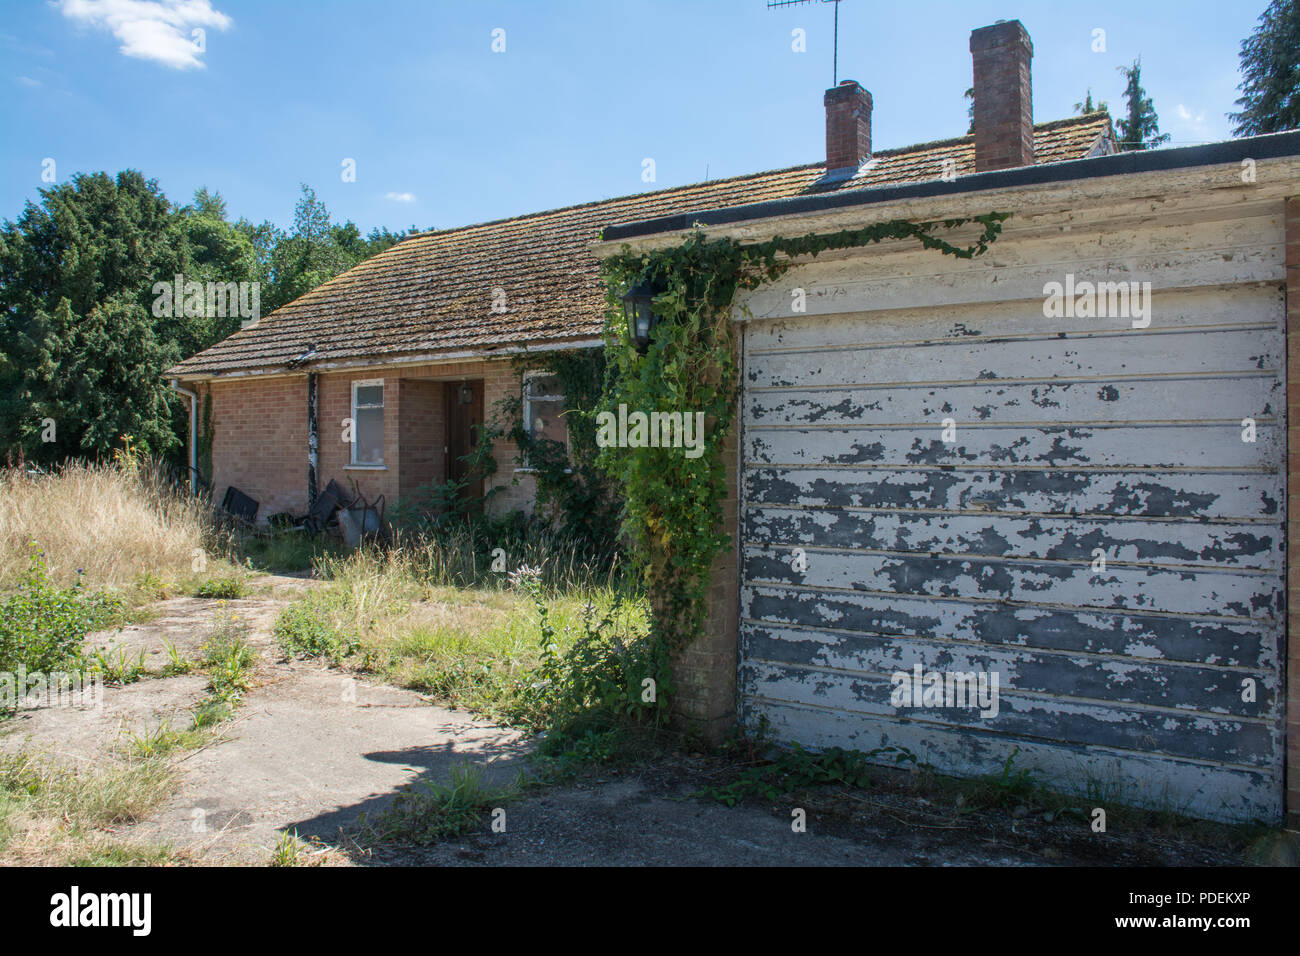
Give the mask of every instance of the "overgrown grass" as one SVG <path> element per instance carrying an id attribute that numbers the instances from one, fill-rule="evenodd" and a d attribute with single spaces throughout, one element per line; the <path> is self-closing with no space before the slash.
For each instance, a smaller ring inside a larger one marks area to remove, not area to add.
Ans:
<path id="1" fill-rule="evenodd" d="M 447 704 L 534 729 L 552 729 L 555 715 L 554 696 L 541 693 L 559 683 L 559 670 L 544 676 L 540 671 L 549 654 L 562 656 L 581 645 L 588 669 L 611 666 L 645 645 L 648 632 L 648 606 L 627 581 L 606 572 L 602 580 L 581 579 L 545 591 L 538 582 L 536 598 L 527 590 L 494 580 L 492 587 L 468 589 L 443 584 L 426 551 L 394 549 L 387 552 L 363 551 L 321 562 L 320 574 L 329 580 L 284 610 L 274 625 L 279 645 L 288 656 L 322 658 L 333 664 L 374 674 L 386 682 L 428 693 Z M 552 636 L 543 642 L 542 607 Z"/>
<path id="2" fill-rule="evenodd" d="M 214 577 L 203 580 L 194 588 L 194 596 L 199 598 L 218 599 L 228 600 L 242 598 L 248 594 L 248 585 L 246 580 L 241 574 L 225 577 Z"/>
<path id="3" fill-rule="evenodd" d="M 164 849 L 143 849 L 119 842 L 110 832 L 114 827 L 137 822 L 162 805 L 174 790 L 177 777 L 164 759 L 147 758 L 90 769 L 77 769 L 59 763 L 45 755 L 26 751 L 0 757 L 0 865 L 132 864 L 164 862 L 170 854 Z"/>
<path id="4" fill-rule="evenodd" d="M 252 671 L 256 663 L 257 653 L 247 642 L 247 625 L 234 618 L 219 623 L 214 633 L 202 647 L 202 666 L 208 677 L 208 687 L 211 701 L 237 705 L 252 683 Z"/>
<path id="5" fill-rule="evenodd" d="M 73 463 L 46 474 L 32 474 L 19 467 L 0 468 L 0 592 L 17 586 L 26 571 L 32 541 L 45 554 L 52 583 L 69 587 L 81 578 L 90 588 L 113 587 L 128 589 L 145 576 L 182 578 L 193 574 L 196 556 L 225 553 L 227 544 L 206 502 L 165 482 L 160 471 L 145 463 L 130 465 Z"/>
<path id="6" fill-rule="evenodd" d="M 519 793 L 523 786 L 522 777 L 506 787 L 491 784 L 483 767 L 466 762 L 452 767 L 448 783 L 424 781 L 406 788 L 385 811 L 367 825 L 367 838 L 380 841 L 402 840 L 426 845 L 466 833 L 480 824 L 486 814 L 500 807 Z"/>
<path id="7" fill-rule="evenodd" d="M 257 534 L 237 534 L 231 538 L 231 557 L 238 564 L 247 568 L 277 573 L 293 573 L 309 571 L 323 558 L 339 556 L 344 553 L 342 547 L 331 538 L 321 535 L 312 535 L 290 530 L 272 530 Z"/>

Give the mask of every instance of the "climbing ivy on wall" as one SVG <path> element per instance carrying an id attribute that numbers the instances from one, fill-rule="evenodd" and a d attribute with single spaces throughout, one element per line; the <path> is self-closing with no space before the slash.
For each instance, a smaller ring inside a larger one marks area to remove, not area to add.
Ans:
<path id="1" fill-rule="evenodd" d="M 611 550 L 611 544 L 618 538 L 621 506 L 620 497 L 610 476 L 598 466 L 595 416 L 602 402 L 606 376 L 606 357 L 599 349 L 585 349 L 568 352 L 524 353 L 513 363 L 521 379 L 532 370 L 555 376 L 564 399 L 563 415 L 569 438 L 568 445 L 530 433 L 524 428 L 520 399 L 515 399 L 506 416 L 511 423 L 507 435 L 518 447 L 520 463 L 532 469 L 536 481 L 538 510 L 552 518 L 563 535 L 579 545 L 597 553 Z"/>
<path id="2" fill-rule="evenodd" d="M 643 572 L 652 607 L 654 635 L 671 654 L 681 650 L 704 630 L 711 565 L 730 540 L 721 525 L 727 486 L 722 448 L 733 423 L 739 384 L 731 317 L 735 296 L 781 277 L 801 257 L 893 240 L 915 240 L 926 249 L 968 260 L 985 253 L 1010 214 L 993 212 L 975 217 L 922 222 L 896 220 L 838 233 L 744 244 L 730 238 L 710 239 L 698 227 L 674 246 L 635 253 L 627 244 L 603 262 L 608 307 L 605 333 L 607 368 L 603 410 L 617 415 L 621 405 L 629 412 L 704 413 L 704 449 L 698 457 L 688 457 L 682 448 L 604 447 L 598 461 L 619 482 L 624 499 L 624 527 Z M 653 306 L 658 319 L 647 354 L 640 356 L 630 341 L 620 297 L 628 288 L 647 280 L 658 291 Z M 969 225 L 982 229 L 969 245 L 958 246 L 940 236 Z"/>
<path id="3" fill-rule="evenodd" d="M 197 467 L 201 476 L 207 481 L 211 482 L 213 465 L 212 458 L 214 433 L 212 419 L 212 399 L 210 386 L 204 390 L 203 395 L 201 418 L 196 453 Z"/>

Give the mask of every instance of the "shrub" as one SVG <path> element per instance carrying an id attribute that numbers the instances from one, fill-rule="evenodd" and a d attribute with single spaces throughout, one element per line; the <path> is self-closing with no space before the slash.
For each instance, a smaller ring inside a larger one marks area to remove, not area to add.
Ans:
<path id="1" fill-rule="evenodd" d="M 358 642 L 346 639 L 328 619 L 321 604 L 317 601 L 303 600 L 290 605 L 281 612 L 274 626 L 274 633 L 280 647 L 287 657 L 324 658 L 334 663 L 340 663 L 358 649 Z"/>
<path id="2" fill-rule="evenodd" d="M 632 636 L 619 627 L 623 602 L 621 596 L 601 614 L 590 600 L 583 609 L 580 634 L 562 652 L 535 569 L 521 568 L 510 580 L 531 595 L 538 618 L 541 661 L 519 704 L 519 717 L 536 728 L 549 730 L 548 749 L 564 746 L 565 740 L 588 738 L 591 731 L 607 731 L 634 724 L 658 724 L 666 714 L 671 693 L 669 661 L 661 646 L 645 635 Z"/>
<path id="3" fill-rule="evenodd" d="M 203 581 L 195 588 L 194 596 L 200 598 L 207 598 L 228 600 L 242 598 L 247 594 L 247 585 L 242 577 L 228 577 L 226 578 L 213 578 Z"/>
<path id="4" fill-rule="evenodd" d="M 42 551 L 32 551 L 28 571 L 16 591 L 0 602 L 0 670 L 11 671 L 21 666 L 30 672 L 47 672 L 62 668 L 84 666 L 83 641 L 88 632 L 108 623 L 122 611 L 121 601 L 105 595 L 88 593 L 80 580 L 70 587 L 58 587 L 50 579 Z"/>

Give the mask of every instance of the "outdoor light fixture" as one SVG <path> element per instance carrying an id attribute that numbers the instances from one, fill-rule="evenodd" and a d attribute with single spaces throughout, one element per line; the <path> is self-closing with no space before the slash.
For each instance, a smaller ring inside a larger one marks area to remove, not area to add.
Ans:
<path id="1" fill-rule="evenodd" d="M 656 292 L 651 282 L 643 280 L 635 285 L 622 297 L 622 301 L 631 341 L 639 354 L 646 355 L 650 342 L 652 329 L 660 320 L 653 310 L 653 302 Z"/>
<path id="2" fill-rule="evenodd" d="M 462 384 L 459 389 L 459 403 L 463 405 L 469 405 L 473 403 L 473 389 L 471 385 L 467 384 Z"/>

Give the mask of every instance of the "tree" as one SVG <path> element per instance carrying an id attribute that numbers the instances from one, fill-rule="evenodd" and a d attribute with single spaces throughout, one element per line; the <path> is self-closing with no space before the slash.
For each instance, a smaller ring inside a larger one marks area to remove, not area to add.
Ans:
<path id="1" fill-rule="evenodd" d="M 1234 136 L 1249 136 L 1300 129 L 1300 0 L 1273 0 L 1260 17 L 1254 33 L 1241 43 L 1240 68 L 1244 78 L 1239 88 L 1243 95 L 1236 102 L 1242 112 L 1227 114 L 1235 124 Z"/>
<path id="2" fill-rule="evenodd" d="M 1130 67 L 1117 67 L 1127 81 L 1124 93 L 1127 107 L 1127 117 L 1118 121 L 1119 142 L 1118 146 L 1121 151 L 1145 150 L 1159 146 L 1169 141 L 1169 134 L 1159 134 L 1158 118 L 1151 99 L 1141 85 L 1141 66 L 1139 57 Z"/>
<path id="3" fill-rule="evenodd" d="M 1104 101 L 1099 101 L 1094 105 L 1091 94 L 1091 89 L 1089 88 L 1086 94 L 1085 100 L 1074 104 L 1074 110 L 1081 115 L 1085 115 L 1097 112 L 1109 112 L 1108 104 Z"/>
<path id="4" fill-rule="evenodd" d="M 974 97 L 975 93 L 973 85 L 965 91 L 964 96 L 968 102 L 967 112 L 968 114 L 968 126 L 967 135 L 973 135 L 975 132 L 974 109 Z"/>
<path id="5" fill-rule="evenodd" d="M 0 229 L 0 452 L 19 453 L 36 461 L 55 462 L 69 456 L 103 456 L 126 434 L 144 452 L 161 453 L 176 445 L 168 405 L 174 398 L 160 374 L 181 356 L 177 347 L 157 334 L 150 311 L 153 283 L 171 279 L 186 266 L 185 246 L 168 202 L 155 182 L 130 169 L 113 178 L 103 173 L 77 175 L 71 182 L 42 190 L 40 206 L 28 202 L 18 222 L 5 221 Z"/>
<path id="6" fill-rule="evenodd" d="M 142 452 L 183 458 L 188 408 L 161 377 L 166 368 L 237 332 L 242 318 L 238 308 L 218 308 L 154 310 L 157 282 L 219 284 L 257 282 L 262 316 L 399 241 L 405 234 L 376 229 L 364 238 L 353 223 L 333 224 L 323 203 L 304 184 L 290 234 L 271 223 L 228 222 L 226 202 L 219 193 L 200 188 L 189 205 L 174 208 L 153 181 L 129 169 L 112 178 L 107 173 L 79 174 L 69 183 L 42 190 L 40 205 L 28 202 L 19 221 L 0 223 L 0 460 L 8 453 L 49 464 L 70 457 L 102 457 L 127 435 Z"/>
<path id="7" fill-rule="evenodd" d="M 195 192 L 192 205 L 181 207 L 176 213 L 179 236 L 184 245 L 181 256 L 186 262 L 185 278 L 203 283 L 212 282 L 224 284 L 258 281 L 258 262 L 255 249 L 249 237 L 226 219 L 226 203 L 219 193 L 211 193 L 204 187 Z M 159 332 L 165 340 L 175 342 L 182 356 L 190 356 L 238 331 L 242 317 L 235 310 L 227 309 L 225 315 L 182 316 L 159 318 Z"/>

